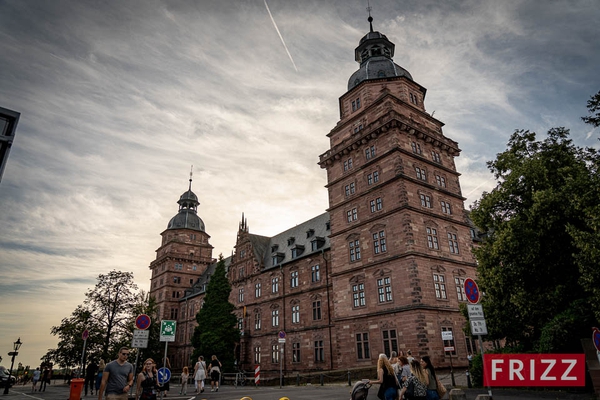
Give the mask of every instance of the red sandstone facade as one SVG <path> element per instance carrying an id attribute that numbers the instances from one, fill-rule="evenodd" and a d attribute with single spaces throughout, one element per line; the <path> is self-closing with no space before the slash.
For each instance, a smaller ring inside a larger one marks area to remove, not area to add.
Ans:
<path id="1" fill-rule="evenodd" d="M 278 373 L 282 361 L 285 372 L 303 372 L 372 366 L 380 353 L 412 350 L 413 355 L 430 355 L 435 366 L 450 366 L 449 354 L 443 346 L 454 346 L 453 365 L 467 365 L 467 353 L 474 352 L 474 342 L 462 332 L 465 322 L 459 311 L 459 304 L 466 302 L 462 285 L 466 277 L 475 277 L 476 265 L 471 250 L 473 241 L 454 159 L 460 152 L 457 143 L 443 135 L 441 122 L 432 117 L 424 108 L 426 89 L 414 81 L 408 72 L 392 61 L 394 46 L 383 34 L 371 31 L 361 41 L 356 50 L 356 59 L 362 66 L 350 79 L 348 92 L 340 98 L 340 120 L 329 134 L 331 148 L 320 156 L 319 165 L 327 171 L 329 206 L 327 212 L 272 238 L 251 234 L 243 215 L 234 252 L 227 261 L 232 290 L 230 300 L 236 307 L 242 337 L 236 354 L 241 367 L 248 370 L 260 363 L 263 374 Z M 202 220 L 195 226 L 171 224 L 182 212 L 195 213 L 197 201 L 191 187 L 180 199 L 180 213 L 170 222 L 151 268 L 153 272 L 151 293 L 159 301 L 162 318 L 179 320 L 177 341 L 171 348 L 173 368 L 190 364 L 191 336 L 214 261 Z M 442 341 L 441 332 L 450 329 L 455 337 L 452 343 Z M 286 344 L 278 342 L 279 331 L 286 331 Z"/>

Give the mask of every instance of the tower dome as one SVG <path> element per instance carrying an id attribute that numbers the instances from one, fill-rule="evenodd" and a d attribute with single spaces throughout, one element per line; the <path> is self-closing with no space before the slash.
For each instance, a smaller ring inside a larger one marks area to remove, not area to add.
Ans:
<path id="1" fill-rule="evenodd" d="M 179 207 L 178 214 L 171 219 L 168 224 L 167 229 L 190 229 L 205 232 L 205 226 L 203 221 L 197 214 L 197 208 L 199 204 L 198 197 L 192 192 L 191 187 L 192 179 L 190 175 L 189 185 L 189 189 L 181 195 L 178 201 Z"/>
<path id="2" fill-rule="evenodd" d="M 358 46 L 355 50 L 355 59 L 360 65 L 359 70 L 352 74 L 348 82 L 348 90 L 352 89 L 365 80 L 378 79 L 392 77 L 399 77 L 404 76 L 412 81 L 413 79 L 409 72 L 397 64 L 393 62 L 395 45 L 383 34 L 373 30 L 372 23 L 373 18 L 369 15 L 370 31 L 360 41 Z"/>

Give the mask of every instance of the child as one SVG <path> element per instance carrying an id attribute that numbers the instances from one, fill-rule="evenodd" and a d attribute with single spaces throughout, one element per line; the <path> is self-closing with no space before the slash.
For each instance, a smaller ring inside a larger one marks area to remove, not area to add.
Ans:
<path id="1" fill-rule="evenodd" d="M 181 387 L 180 394 L 186 395 L 187 393 L 187 385 L 189 377 L 189 370 L 187 366 L 183 366 L 183 371 L 181 375 Z"/>

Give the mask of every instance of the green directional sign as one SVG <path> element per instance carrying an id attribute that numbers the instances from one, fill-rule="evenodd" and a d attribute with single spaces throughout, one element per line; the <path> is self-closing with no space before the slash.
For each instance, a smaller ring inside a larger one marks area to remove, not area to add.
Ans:
<path id="1" fill-rule="evenodd" d="M 160 341 L 167 342 L 174 342 L 175 340 L 176 328 L 176 321 L 170 320 L 162 320 L 161 322 L 160 335 Z"/>

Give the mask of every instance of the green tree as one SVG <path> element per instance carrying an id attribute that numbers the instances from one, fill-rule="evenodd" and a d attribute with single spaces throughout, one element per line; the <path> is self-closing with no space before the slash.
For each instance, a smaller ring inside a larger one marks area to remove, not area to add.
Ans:
<path id="1" fill-rule="evenodd" d="M 600 91 L 594 95 L 588 100 L 587 105 L 588 110 L 591 115 L 590 116 L 582 117 L 583 121 L 596 127 L 600 126 Z"/>
<path id="2" fill-rule="evenodd" d="M 588 336 L 594 323 L 590 291 L 581 284 L 583 277 L 578 259 L 579 250 L 572 232 L 589 232 L 588 220 L 577 200 L 597 192 L 598 179 L 593 176 L 589 161 L 594 152 L 574 146 L 569 138 L 569 131 L 562 127 L 549 130 L 546 140 L 537 142 L 535 132 L 517 131 L 509 138 L 508 149 L 487 164 L 498 182 L 496 187 L 475 203 L 471 216 L 476 225 L 488 234 L 483 244 L 474 251 L 479 264 L 478 271 L 480 288 L 485 294 L 482 300 L 490 333 L 490 339 L 506 338 L 508 345 L 517 346 L 524 351 L 580 351 L 579 338 Z"/>
<path id="3" fill-rule="evenodd" d="M 83 304 L 78 306 L 69 317 L 63 319 L 60 325 L 52 327 L 51 334 L 59 336 L 59 342 L 56 349 L 50 349 L 44 358 L 66 367 L 78 366 L 81 361 L 83 345 L 82 333 L 86 328 L 90 334 L 86 346 L 86 354 L 97 359 L 102 358 L 106 361 L 112 360 L 121 344 L 129 345 L 132 334 L 131 324 L 133 311 L 136 304 L 137 286 L 133 281 L 133 273 L 112 270 L 107 274 L 100 274 L 97 279 L 97 283 L 94 288 L 87 291 Z"/>
<path id="4" fill-rule="evenodd" d="M 229 301 L 229 296 L 231 292 L 231 287 L 226 275 L 225 262 L 221 254 L 219 260 L 207 288 L 203 306 L 196 315 L 198 325 L 195 329 L 192 339 L 192 344 L 194 348 L 192 359 L 196 359 L 199 355 L 204 355 L 209 362 L 212 354 L 216 355 L 222 363 L 225 370 L 232 370 L 235 358 L 234 353 L 235 347 L 240 338 L 239 331 L 236 326 L 237 318 L 233 312 L 235 308 Z"/>

